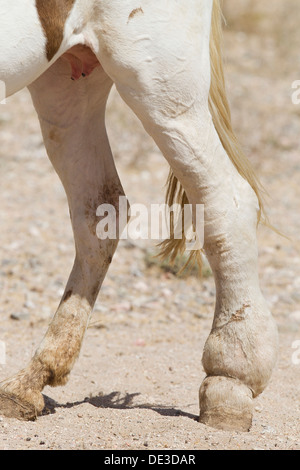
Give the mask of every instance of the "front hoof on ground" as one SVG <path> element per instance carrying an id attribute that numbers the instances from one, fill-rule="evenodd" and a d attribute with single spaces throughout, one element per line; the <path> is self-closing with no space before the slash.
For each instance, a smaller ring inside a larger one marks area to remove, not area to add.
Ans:
<path id="1" fill-rule="evenodd" d="M 200 388 L 199 394 L 200 408 L 200 422 L 214 428 L 222 430 L 246 432 L 250 430 L 252 424 L 253 408 L 253 396 L 251 390 L 245 385 L 235 379 L 215 376 L 216 377 L 207 377 L 203 382 Z"/>
<path id="2" fill-rule="evenodd" d="M 43 399 L 42 395 L 38 392 L 40 396 L 36 397 L 38 402 L 36 407 L 33 403 L 30 403 L 14 394 L 4 390 L 0 388 L 0 415 L 11 418 L 15 418 L 21 420 L 34 421 L 41 413 L 44 407 Z"/>

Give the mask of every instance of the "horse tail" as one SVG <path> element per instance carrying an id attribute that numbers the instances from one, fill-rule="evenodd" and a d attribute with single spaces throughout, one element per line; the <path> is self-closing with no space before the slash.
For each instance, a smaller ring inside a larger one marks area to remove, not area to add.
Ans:
<path id="1" fill-rule="evenodd" d="M 231 115 L 229 103 L 227 98 L 222 57 L 222 49 L 223 29 L 222 25 L 223 17 L 220 0 L 213 0 L 212 22 L 211 26 L 210 47 L 211 79 L 209 98 L 208 103 L 213 122 L 222 144 L 226 152 L 236 168 L 241 175 L 250 185 L 253 189 L 257 197 L 259 205 L 258 224 L 264 213 L 262 195 L 262 187 L 251 164 L 243 152 L 232 128 Z M 182 239 L 175 239 L 174 235 L 176 224 L 176 219 L 171 212 L 170 225 L 170 238 L 159 244 L 160 250 L 159 256 L 162 258 L 168 258 L 172 263 L 177 256 L 185 251 L 186 239 L 182 229 Z M 175 204 L 179 204 L 184 211 L 184 205 L 189 203 L 186 193 L 178 180 L 170 170 L 167 182 L 166 203 L 170 208 Z M 202 260 L 201 251 L 197 250 L 191 252 L 186 265 L 196 261 L 202 271 Z"/>

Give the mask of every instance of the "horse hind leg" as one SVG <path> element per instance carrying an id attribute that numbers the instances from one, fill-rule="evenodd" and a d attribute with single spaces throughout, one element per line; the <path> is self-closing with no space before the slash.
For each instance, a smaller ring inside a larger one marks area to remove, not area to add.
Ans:
<path id="1" fill-rule="evenodd" d="M 68 200 L 75 241 L 76 255 L 73 267 L 60 305 L 37 351 L 27 367 L 13 377 L 0 384 L 0 412 L 5 415 L 17 417 L 21 419 L 33 419 L 42 412 L 44 405 L 42 390 L 47 385 L 55 386 L 65 384 L 79 352 L 93 306 L 118 243 L 118 232 L 115 238 L 100 239 L 97 234 L 98 218 L 96 212 L 99 205 L 107 203 L 114 207 L 118 218 L 119 199 L 124 193 L 116 171 L 106 133 L 104 119 L 106 102 L 112 83 L 105 73 L 99 68 L 88 77 L 77 82 L 70 81 L 70 67 L 66 62 L 60 59 L 29 88 L 39 117 L 47 151 L 52 163 L 64 186 Z"/>
<path id="2" fill-rule="evenodd" d="M 105 17 L 117 22 L 113 31 L 118 31 L 118 36 L 106 34 L 101 61 L 104 68 L 112 76 L 121 95 L 141 120 L 147 132 L 151 135 L 169 163 L 173 173 L 185 190 L 190 204 L 203 204 L 205 209 L 204 240 L 204 250 L 213 271 L 216 287 L 216 304 L 212 330 L 206 343 L 202 363 L 207 376 L 200 390 L 200 421 L 216 428 L 248 431 L 251 425 L 253 412 L 253 399 L 263 391 L 269 381 L 277 356 L 277 329 L 259 287 L 256 233 L 259 209 L 257 196 L 248 180 L 240 174 L 221 142 L 209 109 L 210 83 L 210 27 L 212 2 L 191 0 L 189 9 L 183 8 L 179 3 L 161 2 L 159 6 L 154 5 L 132 19 L 130 28 L 126 26 L 130 12 L 125 5 L 116 12 L 117 2 L 111 2 Z M 156 17 L 164 18 L 164 14 L 173 21 L 165 29 L 163 21 L 155 21 Z"/>

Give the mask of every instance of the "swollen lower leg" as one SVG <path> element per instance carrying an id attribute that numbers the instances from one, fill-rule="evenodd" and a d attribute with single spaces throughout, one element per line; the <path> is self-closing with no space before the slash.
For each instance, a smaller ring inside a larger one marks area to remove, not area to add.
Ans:
<path id="1" fill-rule="evenodd" d="M 200 136 L 189 129 L 188 138 L 185 134 L 185 127 L 177 123 L 158 136 L 156 140 L 167 157 L 174 173 L 183 186 L 192 205 L 203 204 L 205 216 L 204 237 L 204 250 L 213 271 L 216 287 L 216 305 L 212 330 L 205 346 L 203 357 L 203 364 L 207 377 L 200 390 L 200 420 L 204 423 L 220 428 L 247 430 L 251 426 L 252 412 L 252 399 L 265 389 L 275 364 L 277 355 L 277 329 L 260 290 L 258 275 L 258 259 L 256 234 L 258 217 L 258 203 L 255 193 L 249 184 L 237 171 L 225 152 L 208 115 L 207 123 Z M 204 116 L 201 122 L 206 122 Z"/>

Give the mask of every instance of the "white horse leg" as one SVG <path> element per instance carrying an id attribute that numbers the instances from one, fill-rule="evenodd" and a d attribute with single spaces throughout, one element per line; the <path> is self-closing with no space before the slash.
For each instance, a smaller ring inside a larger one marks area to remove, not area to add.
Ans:
<path id="1" fill-rule="evenodd" d="M 209 45 L 212 2 L 207 0 L 190 0 L 186 2 L 171 2 L 164 0 L 154 4 L 144 1 L 139 2 L 140 8 L 136 10 L 134 1 L 121 2 L 110 0 L 99 5 L 102 20 L 101 53 L 99 58 L 104 68 L 115 82 L 122 97 L 140 118 L 145 128 L 157 143 L 186 192 L 190 204 L 205 204 L 205 243 L 204 248 L 214 274 L 217 294 L 213 327 L 204 349 L 203 364 L 207 376 L 200 390 L 200 419 L 203 423 L 224 429 L 248 430 L 252 420 L 253 398 L 262 392 L 267 384 L 276 360 L 277 346 L 277 330 L 261 292 L 258 278 L 256 233 L 258 210 L 257 198 L 250 185 L 238 172 L 222 146 L 208 110 L 208 100 L 210 85 L 210 68 Z"/>
<path id="2" fill-rule="evenodd" d="M 41 344 L 28 366 L 14 377 L 1 384 L 0 395 L 0 409 L 2 413 L 28 419 L 33 418 L 42 411 L 44 404 L 41 392 L 45 385 L 55 386 L 64 384 L 78 355 L 91 311 L 117 245 L 117 239 L 100 240 L 95 233 L 99 219 L 96 215 L 97 207 L 102 203 L 109 203 L 118 209 L 119 196 L 124 194 L 115 168 L 106 133 L 104 119 L 105 106 L 112 82 L 100 67 L 89 77 L 76 82 L 70 80 L 70 66 L 60 58 L 46 73 L 29 87 L 40 121 L 46 147 L 50 158 L 64 186 L 68 198 L 76 248 L 76 259 L 64 295 L 57 311 Z"/>

